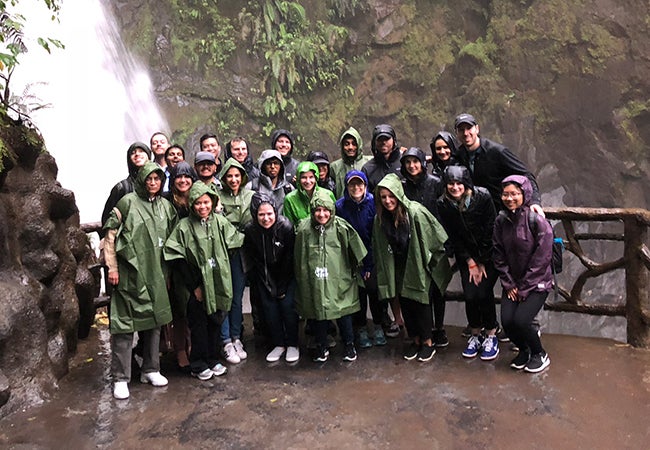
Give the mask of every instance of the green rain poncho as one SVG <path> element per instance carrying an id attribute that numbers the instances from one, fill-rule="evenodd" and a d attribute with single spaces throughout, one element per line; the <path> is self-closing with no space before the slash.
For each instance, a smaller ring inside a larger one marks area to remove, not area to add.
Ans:
<path id="1" fill-rule="evenodd" d="M 379 295 L 380 299 L 390 299 L 399 295 L 425 304 L 429 304 L 429 290 L 432 279 L 443 294 L 452 275 L 445 253 L 443 245 L 447 239 L 447 235 L 442 226 L 426 208 L 417 202 L 409 200 L 404 194 L 402 184 L 396 174 L 389 174 L 381 180 L 375 190 L 375 200 L 380 198 L 379 192 L 382 187 L 390 190 L 405 207 L 407 211 L 410 236 L 401 292 L 397 292 L 397 286 L 395 276 L 395 261 L 388 241 L 381 227 L 378 216 L 381 210 L 378 206 L 374 221 L 372 238 L 373 254 L 377 275 Z"/>
<path id="2" fill-rule="evenodd" d="M 153 172 L 158 172 L 164 186 L 165 176 L 161 168 L 155 163 L 147 163 L 139 170 L 135 185 L 135 191 L 122 197 L 111 212 L 104 226 L 104 230 L 118 230 L 115 239 L 115 252 L 120 283 L 114 287 L 111 298 L 110 319 L 110 332 L 114 334 L 135 332 L 157 328 L 171 321 L 172 317 L 166 283 L 167 270 L 162 257 L 163 246 L 176 221 L 176 211 L 170 202 L 158 195 L 150 200 L 146 189 L 145 180 Z"/>
<path id="3" fill-rule="evenodd" d="M 297 189 L 286 195 L 284 201 L 283 215 L 289 219 L 292 223 L 296 227 L 300 221 L 310 216 L 310 199 L 307 193 L 300 184 L 300 176 L 304 173 L 310 171 L 314 172 L 316 181 L 318 180 L 319 172 L 316 164 L 309 161 L 302 161 L 297 167 L 296 181 Z M 312 196 L 319 191 L 327 192 L 334 203 L 335 201 L 334 193 L 326 189 L 321 187 L 316 184 Z"/>
<path id="4" fill-rule="evenodd" d="M 310 203 L 312 211 L 321 205 L 331 211 L 331 219 L 324 225 L 318 224 L 311 214 L 310 219 L 302 220 L 297 228 L 297 232 L 294 255 L 295 259 L 295 270 L 298 286 L 297 305 L 299 314 L 307 319 L 325 320 L 336 319 L 360 310 L 357 279 L 360 264 L 367 252 L 362 240 L 348 222 L 335 216 L 335 207 L 328 190 L 314 192 Z"/>
<path id="5" fill-rule="evenodd" d="M 221 203 L 223 207 L 223 215 L 241 232 L 245 225 L 252 220 L 250 209 L 251 200 L 254 192 L 244 187 L 248 182 L 248 176 L 243 166 L 233 158 L 228 158 L 220 172 L 220 178 L 222 187 L 219 192 Z M 239 169 L 242 176 L 239 190 L 237 196 L 233 194 L 226 181 L 227 173 L 233 167 Z"/>
<path id="6" fill-rule="evenodd" d="M 168 238 L 164 248 L 164 257 L 166 261 L 184 260 L 197 275 L 196 280 L 186 280 L 189 289 L 193 289 L 198 286 L 202 287 L 205 307 L 208 315 L 215 314 L 217 310 L 224 311 L 230 310 L 233 293 L 228 250 L 241 247 L 244 235 L 238 232 L 236 228 L 223 216 L 212 212 L 206 220 L 201 220 L 196 214 L 191 205 L 191 212 L 189 217 L 181 219 Z M 218 203 L 218 194 L 202 182 L 196 182 L 189 191 L 189 204 L 193 205 L 196 200 L 207 193 L 211 197 L 214 205 Z"/>

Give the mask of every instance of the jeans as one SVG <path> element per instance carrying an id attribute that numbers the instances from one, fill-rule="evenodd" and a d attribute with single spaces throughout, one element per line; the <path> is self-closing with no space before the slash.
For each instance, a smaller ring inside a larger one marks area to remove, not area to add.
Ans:
<path id="1" fill-rule="evenodd" d="M 296 283 L 294 279 L 288 287 L 285 297 L 281 299 L 271 297 L 270 293 L 263 287 L 258 285 L 258 291 L 260 295 L 265 318 L 268 326 L 272 342 L 274 346 L 289 347 L 298 347 L 298 339 L 299 317 L 295 308 L 295 293 Z"/>
<path id="2" fill-rule="evenodd" d="M 224 321 L 221 328 L 221 339 L 224 344 L 233 340 L 241 338 L 242 322 L 243 322 L 242 303 L 243 295 L 246 283 L 246 277 L 242 265 L 240 251 L 238 250 L 230 257 L 230 263 L 233 293 L 232 303 L 231 308 L 227 317 Z"/>
<path id="3" fill-rule="evenodd" d="M 501 303 L 501 317 L 502 325 L 509 339 L 518 346 L 521 351 L 530 350 L 531 354 L 536 354 L 544 351 L 536 328 L 532 326 L 535 317 L 543 306 L 549 292 L 531 292 L 525 300 L 516 302 L 509 299 L 504 291 Z"/>
<path id="4" fill-rule="evenodd" d="M 352 321 L 352 314 L 340 317 L 336 320 L 342 340 L 344 344 L 349 344 L 354 342 L 354 335 Z M 323 347 L 327 347 L 327 337 L 329 324 L 330 320 L 313 320 L 313 324 L 316 340 L 319 346 Z"/>

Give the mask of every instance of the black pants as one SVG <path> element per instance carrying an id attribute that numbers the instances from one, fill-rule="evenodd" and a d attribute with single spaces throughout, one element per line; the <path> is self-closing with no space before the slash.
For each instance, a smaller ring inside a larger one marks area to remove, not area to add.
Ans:
<path id="1" fill-rule="evenodd" d="M 435 283 L 432 283 L 429 294 L 430 304 L 432 308 L 434 320 L 433 324 L 435 329 L 440 330 L 444 328 L 444 320 L 446 304 L 444 297 Z"/>
<path id="2" fill-rule="evenodd" d="M 430 304 L 426 304 L 400 296 L 400 303 L 402 314 L 408 335 L 412 338 L 419 338 L 419 343 L 424 343 L 424 341 L 432 339 L 432 333 L 433 321 Z"/>
<path id="3" fill-rule="evenodd" d="M 388 301 L 380 301 L 378 295 L 376 275 L 373 272 L 370 278 L 364 282 L 364 287 L 359 287 L 358 292 L 361 309 L 353 315 L 353 324 L 355 328 L 365 327 L 367 323 L 367 310 L 369 304 L 372 320 L 374 325 L 382 325 L 384 318 L 387 314 L 388 305 Z"/>
<path id="4" fill-rule="evenodd" d="M 354 343 L 354 335 L 352 323 L 352 314 L 350 314 L 337 319 L 336 320 L 343 344 Z M 330 320 L 313 320 L 311 321 L 318 346 L 327 347 L 327 337 Z"/>
<path id="5" fill-rule="evenodd" d="M 459 261 L 458 264 L 465 301 L 466 315 L 470 328 L 479 328 L 483 327 L 487 330 L 497 328 L 496 308 L 493 290 L 499 274 L 491 263 L 485 266 L 487 277 L 483 279 L 478 285 L 473 284 L 469 279 L 469 269 L 465 261 Z"/>
<path id="6" fill-rule="evenodd" d="M 203 303 L 198 301 L 195 296 L 191 293 L 187 306 L 187 316 L 191 337 L 191 351 L 189 357 L 191 370 L 195 373 L 199 373 L 206 369 L 212 368 L 218 362 L 220 334 L 221 323 L 217 319 L 215 314 L 208 316 Z"/>
<path id="7" fill-rule="evenodd" d="M 525 300 L 516 302 L 508 299 L 505 290 L 501 303 L 501 319 L 503 327 L 510 340 L 518 346 L 521 351 L 530 350 L 531 354 L 535 354 L 544 351 L 537 330 L 533 325 L 533 320 L 543 306 L 549 292 L 531 292 Z"/>

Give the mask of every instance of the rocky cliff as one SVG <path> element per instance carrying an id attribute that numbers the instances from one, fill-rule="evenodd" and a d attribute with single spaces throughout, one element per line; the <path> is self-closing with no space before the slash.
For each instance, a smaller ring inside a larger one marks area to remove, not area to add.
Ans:
<path id="1" fill-rule="evenodd" d="M 149 62 L 160 101 L 173 127 L 174 139 L 195 152 L 198 135 L 209 129 L 226 138 L 241 134 L 250 138 L 256 154 L 268 146 L 269 131 L 276 127 L 290 128 L 297 136 L 299 156 L 317 148 L 338 157 L 336 145 L 340 132 L 351 124 L 359 129 L 367 143 L 374 124 L 385 122 L 395 125 L 401 145 L 428 148 L 429 139 L 440 129 L 450 129 L 454 115 L 466 110 L 478 117 L 483 135 L 505 143 L 537 173 L 546 204 L 557 206 L 649 207 L 650 79 L 650 18 L 646 0 L 532 0 L 456 1 L 382 0 L 223 1 L 203 4 L 178 0 L 111 1 L 128 43 Z"/>
<path id="2" fill-rule="evenodd" d="M 73 193 L 61 187 L 56 180 L 57 168 L 55 161 L 44 149 L 43 142 L 35 130 L 0 116 L 0 387 L 0 418 L 26 404 L 41 402 L 57 384 L 57 380 L 68 372 L 68 357 L 76 350 L 80 316 L 87 320 L 94 315 L 93 300 L 98 291 L 98 281 L 88 269 L 95 261 L 86 234 L 79 228 L 79 217 Z"/>

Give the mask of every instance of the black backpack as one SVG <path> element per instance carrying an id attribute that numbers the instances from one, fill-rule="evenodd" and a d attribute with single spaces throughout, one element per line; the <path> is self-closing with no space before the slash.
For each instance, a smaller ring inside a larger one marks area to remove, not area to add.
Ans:
<path id="1" fill-rule="evenodd" d="M 563 260 L 564 242 L 562 238 L 556 237 L 554 229 L 551 227 L 553 231 L 553 244 L 552 251 L 551 268 L 554 275 L 562 272 L 563 268 Z M 540 215 L 529 209 L 528 219 L 529 227 L 533 233 L 537 234 L 538 230 L 537 217 Z"/>

